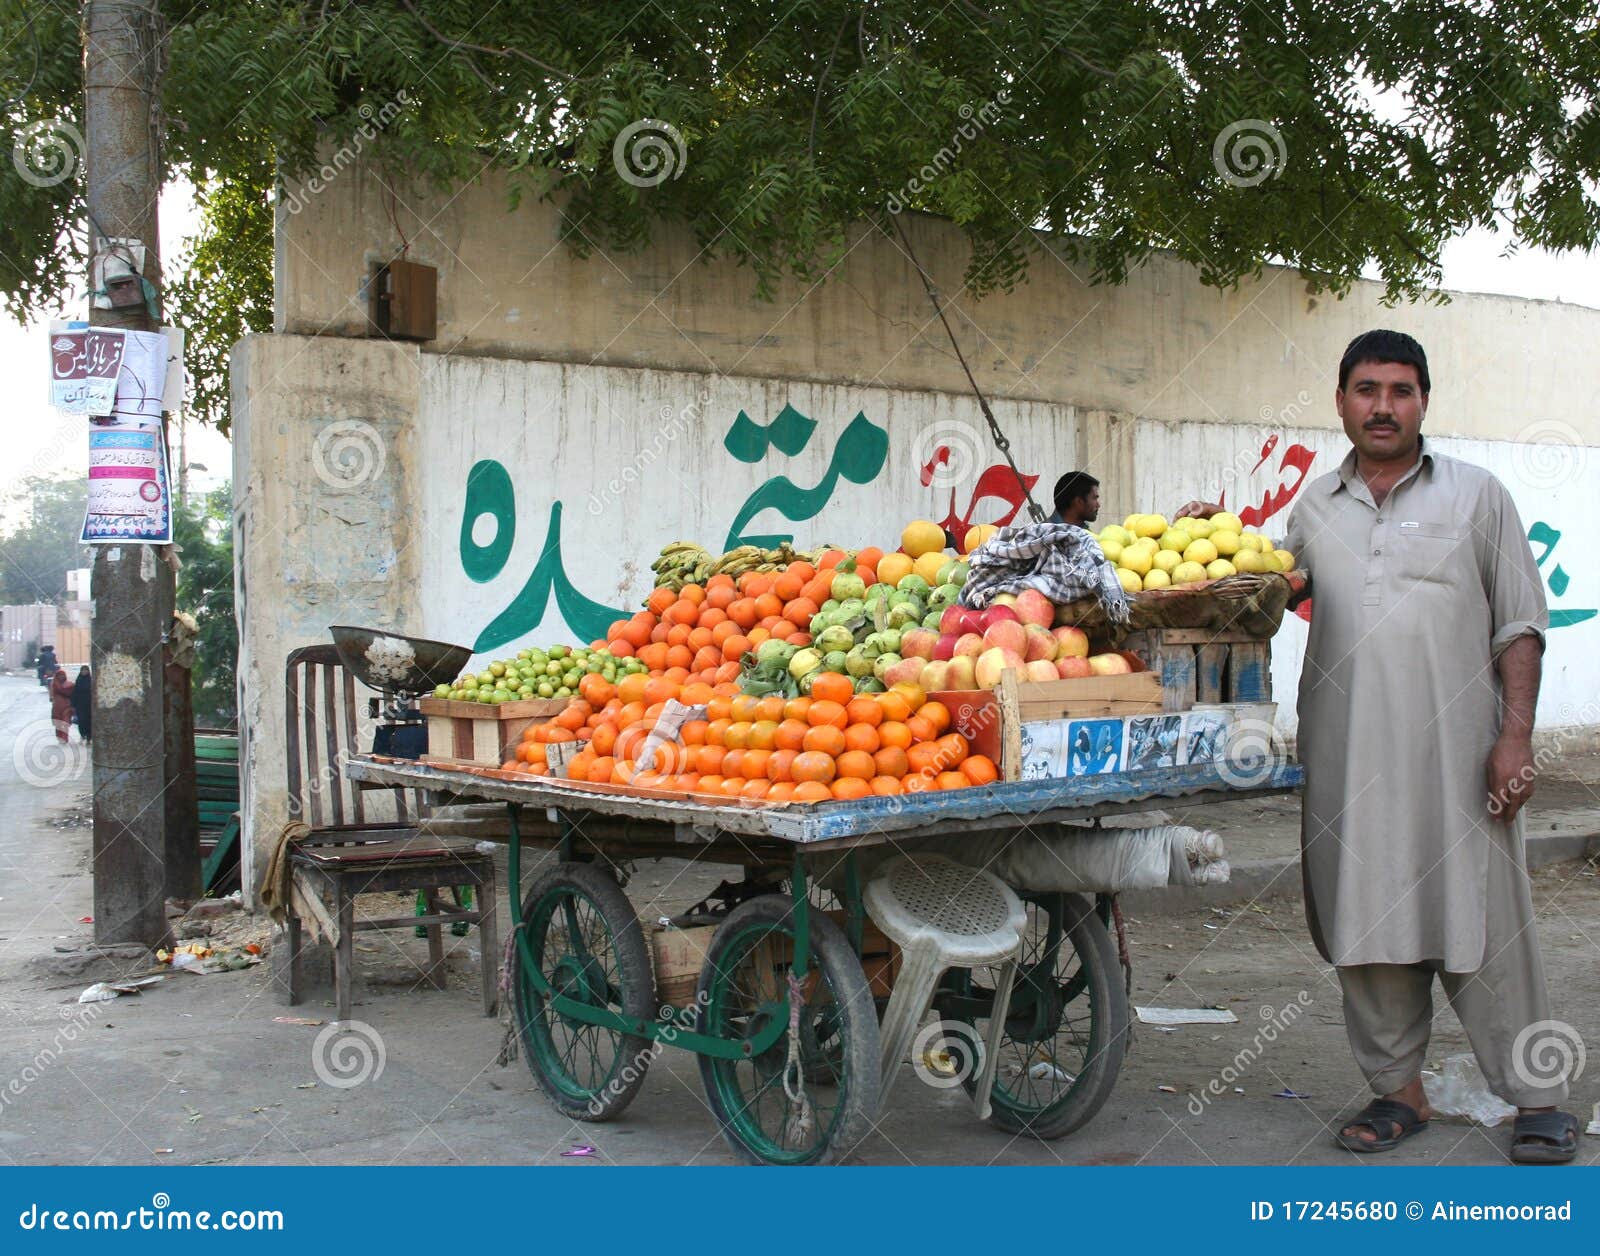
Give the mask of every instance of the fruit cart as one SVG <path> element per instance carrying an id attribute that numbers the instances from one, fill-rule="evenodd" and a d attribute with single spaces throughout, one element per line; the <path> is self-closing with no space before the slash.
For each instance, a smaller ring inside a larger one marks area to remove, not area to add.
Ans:
<path id="1" fill-rule="evenodd" d="M 1155 801 L 1181 801 L 1186 806 L 1295 791 L 1303 779 L 1299 766 L 1275 761 L 1240 789 L 1212 764 L 1061 780 L 1022 780 L 953 791 L 781 806 L 668 799 L 559 779 L 459 770 L 368 754 L 348 761 L 345 772 L 360 784 L 428 790 L 439 804 L 502 802 L 509 812 L 511 983 L 517 1032 L 535 1079 L 562 1114 L 597 1122 L 617 1117 L 638 1094 L 650 1061 L 664 1044 L 696 1054 L 712 1112 L 729 1144 L 752 1162 L 782 1164 L 828 1164 L 849 1152 L 873 1125 L 880 1092 L 881 967 L 870 979 L 861 957 L 868 928 L 857 854 L 887 843 L 914 851 L 917 841 L 942 833 L 1001 832 L 1137 810 Z M 1111 924 L 1111 898 L 1055 893 L 1025 895 L 1028 921 L 1002 1036 L 989 1120 L 1004 1130 L 1048 1139 L 1064 1136 L 1090 1119 L 1110 1095 L 1125 1047 L 1130 1011 Z M 715 924 L 694 980 L 667 987 L 636 912 L 611 869 L 617 862 L 659 856 L 742 866 L 744 880 L 723 886 L 708 911 Z M 941 1020 L 976 1028 L 993 1007 L 994 973 L 957 969 L 945 974 L 932 1006 Z M 522 891 L 523 846 L 553 849 L 557 857 Z M 972 1091 L 977 1068 L 956 1059 L 954 1069 Z M 824 884 L 838 904 L 823 911 Z"/>

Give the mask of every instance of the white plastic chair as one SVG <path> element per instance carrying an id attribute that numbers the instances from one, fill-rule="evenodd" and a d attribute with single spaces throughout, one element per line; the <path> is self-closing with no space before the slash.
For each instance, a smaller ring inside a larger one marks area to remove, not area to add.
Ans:
<path id="1" fill-rule="evenodd" d="M 943 973 L 950 968 L 1003 964 L 997 984 L 974 1102 L 979 1119 L 987 1119 L 999 1048 L 1026 921 L 1025 907 L 1014 891 L 992 873 L 966 866 L 935 853 L 899 855 L 887 862 L 864 889 L 865 906 L 874 923 L 901 949 L 904 958 L 880 1027 L 881 1051 L 880 1109 L 885 1101 Z"/>

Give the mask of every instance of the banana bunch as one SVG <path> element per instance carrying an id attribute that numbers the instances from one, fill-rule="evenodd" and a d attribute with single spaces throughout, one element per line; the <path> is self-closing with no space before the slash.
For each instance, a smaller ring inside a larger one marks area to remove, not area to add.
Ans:
<path id="1" fill-rule="evenodd" d="M 695 542 L 677 541 L 665 547 L 652 565 L 656 587 L 665 586 L 677 591 L 689 583 L 702 584 L 713 575 L 726 574 L 736 578 L 750 571 L 769 572 L 780 571 L 802 558 L 814 564 L 829 547 L 824 546 L 812 551 L 799 551 L 785 541 L 771 550 L 752 545 L 740 546 L 721 555 L 713 555 Z"/>
<path id="2" fill-rule="evenodd" d="M 651 566 L 654 573 L 656 587 L 667 586 L 678 592 L 686 583 L 695 583 L 705 577 L 699 574 L 703 567 L 708 575 L 710 567 L 716 560 L 705 548 L 693 542 L 679 540 L 666 545 Z"/>

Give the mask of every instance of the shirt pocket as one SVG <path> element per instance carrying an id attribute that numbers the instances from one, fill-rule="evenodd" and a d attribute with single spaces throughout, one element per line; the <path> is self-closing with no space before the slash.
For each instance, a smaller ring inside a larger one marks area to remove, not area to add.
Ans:
<path id="1" fill-rule="evenodd" d="M 1464 569 L 1467 529 L 1458 525 L 1430 523 L 1402 523 L 1396 530 L 1396 574 L 1402 581 L 1436 584 L 1449 586 L 1457 583 Z"/>

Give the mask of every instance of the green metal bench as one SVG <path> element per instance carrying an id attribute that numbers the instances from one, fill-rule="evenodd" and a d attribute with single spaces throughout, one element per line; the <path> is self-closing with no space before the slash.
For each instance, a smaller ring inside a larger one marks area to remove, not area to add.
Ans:
<path id="1" fill-rule="evenodd" d="M 227 892 L 238 878 L 240 819 L 240 779 L 237 735 L 222 732 L 196 731 L 196 784 L 202 859 L 202 886 L 208 895 Z"/>

